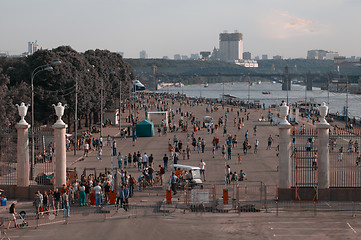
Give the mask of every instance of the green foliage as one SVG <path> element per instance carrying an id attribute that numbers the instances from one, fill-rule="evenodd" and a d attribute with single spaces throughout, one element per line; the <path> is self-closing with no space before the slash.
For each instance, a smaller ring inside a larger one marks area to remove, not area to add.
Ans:
<path id="1" fill-rule="evenodd" d="M 65 111 L 64 122 L 68 119 L 73 119 L 75 108 L 75 84 L 78 79 L 78 116 L 90 115 L 92 113 L 96 115 L 100 112 L 100 99 L 101 79 L 104 79 L 104 108 L 114 108 L 119 101 L 119 79 L 122 79 L 122 90 L 125 96 L 129 96 L 129 86 L 131 81 L 134 77 L 133 69 L 128 63 L 124 62 L 122 57 L 118 54 L 105 50 L 90 50 L 80 54 L 68 46 L 62 46 L 51 50 L 41 50 L 36 52 L 30 56 L 22 58 L 0 58 L 0 111 L 6 114 L 1 114 L 0 120 L 0 124 L 15 124 L 14 118 L 18 118 L 14 104 L 22 102 L 31 103 L 31 72 L 39 66 L 49 64 L 59 60 L 63 63 L 54 66 L 52 71 L 42 71 L 36 74 L 34 78 L 34 110 L 35 122 L 43 124 L 50 124 L 54 122 L 55 112 L 51 105 L 60 102 L 69 105 Z M 113 76 L 109 73 L 117 68 L 119 68 Z M 30 110 L 26 120 L 30 123 Z M 92 65 L 96 66 L 93 68 L 89 67 Z M 72 124 L 71 120 L 68 124 Z"/>

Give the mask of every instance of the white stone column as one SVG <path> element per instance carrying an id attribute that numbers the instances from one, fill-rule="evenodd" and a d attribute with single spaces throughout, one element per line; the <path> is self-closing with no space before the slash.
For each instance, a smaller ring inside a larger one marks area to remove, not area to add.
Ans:
<path id="1" fill-rule="evenodd" d="M 15 105 L 18 107 L 19 115 L 21 116 L 21 120 L 16 124 L 17 134 L 17 186 L 20 187 L 28 187 L 29 185 L 29 169 L 30 171 L 29 164 L 29 141 L 28 132 L 30 125 L 26 122 L 24 118 L 26 115 L 28 106 L 23 103 L 20 104 L 22 105 Z"/>
<path id="2" fill-rule="evenodd" d="M 54 131 L 54 139 L 56 155 L 55 178 L 55 186 L 58 187 L 62 187 L 63 184 L 66 184 L 66 131 L 67 125 L 62 121 L 61 117 L 62 117 L 64 112 L 64 108 L 66 105 L 64 106 L 59 102 L 57 106 L 53 105 L 55 109 L 58 118 L 57 122 L 53 125 Z"/>
<path id="3" fill-rule="evenodd" d="M 286 117 L 288 113 L 289 108 L 284 102 L 280 107 L 280 111 L 281 121 L 279 124 L 279 180 L 279 188 L 283 189 L 290 188 L 291 188 L 291 175 L 292 177 L 290 154 L 291 143 L 290 132 L 291 125 L 286 119 Z"/>
<path id="4" fill-rule="evenodd" d="M 329 167 L 329 130 L 330 126 L 325 119 L 325 117 L 327 114 L 328 108 L 324 102 L 319 108 L 319 110 L 321 118 L 320 122 L 317 124 L 318 132 L 318 182 L 319 188 L 329 188 L 330 184 Z"/>

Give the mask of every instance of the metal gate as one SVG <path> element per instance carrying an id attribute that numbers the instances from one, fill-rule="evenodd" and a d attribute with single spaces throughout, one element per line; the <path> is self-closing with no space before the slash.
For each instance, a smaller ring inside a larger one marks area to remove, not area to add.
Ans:
<path id="1" fill-rule="evenodd" d="M 336 127 L 329 130 L 329 165 L 330 187 L 361 187 L 361 158 L 360 154 L 361 132 L 359 129 L 345 129 Z M 292 156 L 291 154 L 292 164 L 292 186 L 296 188 L 299 187 L 317 187 L 318 183 L 317 148 L 317 129 L 305 129 L 300 131 L 293 131 L 291 137 L 292 142 L 291 146 Z"/>
<path id="2" fill-rule="evenodd" d="M 5 129 L 1 129 L 0 132 L 0 185 L 16 185 L 16 173 L 17 139 L 17 133 L 15 128 L 9 128 Z"/>
<path id="3" fill-rule="evenodd" d="M 359 130 L 347 129 L 335 128 L 330 130 L 329 152 L 330 166 L 330 187 L 361 187 L 361 164 L 360 151 L 359 147 L 361 140 L 361 135 Z"/>
<path id="4" fill-rule="evenodd" d="M 298 190 L 301 188 L 314 188 L 314 195 L 312 200 L 318 200 L 318 176 L 317 137 L 315 129 L 303 129 L 297 132 L 294 129 L 291 136 L 292 143 L 291 146 L 292 174 L 292 186 L 295 187 L 295 200 L 302 200 Z"/>
<path id="5" fill-rule="evenodd" d="M 49 185 L 53 184 L 54 178 L 54 165 L 55 161 L 54 140 L 54 130 L 49 127 L 41 127 L 39 128 L 34 128 L 34 138 L 32 135 L 31 131 L 29 131 L 29 150 L 30 155 L 29 159 L 30 163 L 30 185 Z M 33 138 L 34 139 L 34 148 L 33 146 Z M 32 151 L 33 147 L 34 149 L 34 154 Z"/>

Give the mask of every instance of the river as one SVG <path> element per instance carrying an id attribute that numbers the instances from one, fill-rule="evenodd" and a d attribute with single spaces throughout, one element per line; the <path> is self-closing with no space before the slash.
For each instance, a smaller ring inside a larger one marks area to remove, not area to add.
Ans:
<path id="1" fill-rule="evenodd" d="M 323 90 L 314 87 L 312 91 L 305 91 L 305 86 L 294 84 L 293 83 L 291 91 L 282 91 L 280 83 L 275 83 L 265 82 L 267 83 L 256 84 L 251 86 L 247 83 L 228 83 L 224 84 L 224 94 L 229 94 L 247 102 L 248 98 L 251 102 L 259 99 L 260 103 L 265 103 L 267 107 L 272 104 L 279 104 L 282 100 L 287 101 L 287 94 L 288 96 L 288 102 L 293 103 L 302 100 L 313 101 L 319 103 L 325 102 L 329 104 L 329 112 L 334 113 L 338 112 L 342 115 L 344 113 L 344 109 L 346 105 L 346 93 L 338 93 L 330 92 L 329 95 L 327 90 Z M 207 88 L 202 85 L 187 85 L 183 87 L 173 87 L 160 89 L 159 92 L 183 93 L 190 97 L 220 98 L 223 92 L 223 84 L 209 84 Z M 360 119 L 361 113 L 361 108 L 359 104 L 361 103 L 361 95 L 349 94 L 348 109 L 349 107 L 349 118 L 354 116 L 358 119 Z M 263 94 L 262 91 L 269 91 L 271 94 Z"/>

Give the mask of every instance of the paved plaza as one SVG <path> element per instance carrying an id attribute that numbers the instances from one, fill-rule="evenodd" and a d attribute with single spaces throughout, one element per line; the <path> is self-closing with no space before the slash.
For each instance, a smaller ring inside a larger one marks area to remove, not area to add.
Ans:
<path id="1" fill-rule="evenodd" d="M 227 134 L 223 134 L 223 128 L 218 129 L 213 135 L 204 128 L 195 133 L 195 138 L 201 137 L 206 141 L 205 153 L 198 153 L 187 139 L 187 133 L 180 130 L 159 136 L 155 129 L 155 137 L 138 138 L 134 147 L 132 138 L 120 139 L 118 126 L 104 127 L 104 144 L 102 160 L 97 160 L 97 151 L 91 151 L 88 157 L 83 157 L 83 151 L 79 150 L 75 157 L 72 151 L 67 153 L 67 166 L 77 169 L 79 176 L 85 168 L 96 168 L 98 172 L 118 165 L 116 157 L 112 159 L 110 146 L 107 146 L 106 136 L 115 137 L 118 152 L 125 154 L 139 151 L 154 156 L 154 168 L 158 171 L 158 165 L 163 165 L 163 156 L 168 153 L 168 142 L 173 140 L 174 135 L 183 142 L 183 150 L 189 144 L 192 149 L 190 159 L 183 160 L 180 156 L 179 164 L 198 166 L 202 158 L 206 163 L 206 174 L 207 184 L 223 185 L 225 177 L 225 162 L 220 148 L 212 157 L 212 140 L 214 136 L 219 137 L 222 144 L 228 135 L 237 135 L 238 145 L 232 149 L 232 159 L 226 163 L 230 165 L 232 172 L 239 173 L 241 169 L 246 172 L 247 180 L 239 183 L 243 187 L 258 186 L 259 182 L 267 186 L 267 200 L 269 204 L 267 209 L 251 213 L 237 212 L 222 213 L 194 212 L 178 209 L 163 212 L 159 211 L 159 204 L 164 200 L 166 195 L 165 186 L 156 186 L 147 188 L 142 191 L 136 191 L 130 201 L 131 208 L 126 213 L 123 209 L 117 210 L 111 206 L 106 206 L 103 213 L 96 213 L 95 207 L 72 207 L 70 217 L 64 220 L 60 215 L 52 220 L 46 215 L 38 220 L 29 219 L 29 227 L 21 229 L 13 229 L 7 230 L 7 235 L 12 239 L 37 239 L 41 238 L 52 239 L 159 239 L 308 239 L 359 239 L 361 230 L 361 223 L 356 210 L 360 208 L 358 203 L 344 211 L 343 206 L 334 206 L 328 203 L 318 203 L 316 207 L 312 202 L 293 205 L 275 202 L 278 179 L 278 161 L 276 148 L 278 144 L 278 126 L 271 126 L 269 122 L 258 121 L 263 117 L 267 117 L 268 109 L 252 109 L 240 112 L 240 118 L 249 119 L 245 121 L 244 127 L 238 129 L 234 122 L 238 108 L 226 107 L 212 113 L 206 113 L 207 104 L 201 104 L 197 106 L 180 106 L 179 102 L 168 101 L 169 107 L 175 111 L 180 107 L 183 112 L 192 112 L 195 117 L 202 122 L 204 116 L 212 116 L 216 123 L 221 116 L 228 115 Z M 24 210 L 30 214 L 35 212 L 31 202 L 18 202 L 17 211 Z M 242 145 L 247 129 L 249 141 L 252 147 L 247 154 L 243 153 Z M 127 167 L 127 171 L 137 178 L 141 174 L 136 167 Z M 267 151 L 267 139 L 271 135 L 273 139 L 272 148 Z M 256 138 L 260 141 L 258 153 L 254 153 L 253 149 Z M 180 190 L 177 195 L 173 196 L 174 202 L 183 197 Z M 144 110 L 140 110 L 138 114 L 141 120 L 145 118 Z M 302 121 L 308 127 L 312 127 L 312 122 Z M 178 122 L 181 114 L 176 114 L 174 122 Z M 8 216 L 7 212 L 2 208 L 1 216 Z M 122 118 L 123 127 L 130 125 Z M 241 163 L 238 162 L 237 153 L 242 157 Z M 272 113 L 277 116 L 277 109 L 271 109 Z M 165 174 L 165 179 L 169 179 L 170 171 Z M 257 133 L 252 129 L 257 125 Z M 96 133 L 93 137 L 100 137 Z M 352 207 L 356 211 L 349 211 Z"/>

